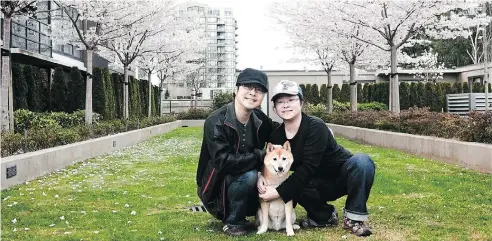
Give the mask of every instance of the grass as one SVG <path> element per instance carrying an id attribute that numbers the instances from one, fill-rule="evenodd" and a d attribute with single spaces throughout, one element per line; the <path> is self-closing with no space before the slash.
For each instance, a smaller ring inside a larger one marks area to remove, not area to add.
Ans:
<path id="1" fill-rule="evenodd" d="M 201 140 L 201 128 L 180 128 L 170 133 L 156 137 L 144 143 L 107 155 L 89 160 L 1 192 L 1 240 L 215 240 L 219 239 L 250 240 L 360 240 L 342 229 L 340 224 L 337 228 L 296 231 L 295 239 L 286 237 L 284 232 L 272 232 L 262 235 L 253 234 L 239 238 L 228 238 L 221 232 L 222 224 L 207 213 L 190 211 L 189 207 L 200 203 L 196 194 L 195 175 Z M 359 144 L 338 137 L 339 142 L 353 152 L 364 152 L 372 156 L 377 166 L 376 178 L 368 204 L 374 235 L 364 240 L 492 240 L 492 175 L 484 174 L 406 154 L 398 151 Z M 334 203 L 340 214 L 345 198 L 341 198 Z M 305 218 L 305 212 L 300 206 L 296 209 L 299 219 Z"/>

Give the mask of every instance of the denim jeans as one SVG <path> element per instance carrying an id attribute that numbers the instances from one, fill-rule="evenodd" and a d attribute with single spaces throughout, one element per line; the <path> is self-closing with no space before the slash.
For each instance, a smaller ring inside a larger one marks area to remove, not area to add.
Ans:
<path id="1" fill-rule="evenodd" d="M 258 171 L 256 170 L 252 170 L 236 176 L 230 176 L 230 175 L 226 177 L 227 193 L 227 212 L 228 216 L 226 218 L 225 223 L 229 225 L 242 225 L 245 220 L 246 216 L 251 216 L 255 215 L 257 210 L 259 206 L 259 199 L 258 192 L 256 186 Z"/>
<path id="2" fill-rule="evenodd" d="M 326 179 L 316 178 L 312 180 L 302 192 L 297 202 L 306 209 L 309 218 L 320 224 L 325 222 L 330 219 L 332 214 L 335 209 L 333 205 L 327 203 L 327 201 L 334 201 L 343 196 L 347 195 L 344 211 L 345 211 L 345 216 L 353 220 L 366 221 L 368 214 L 366 204 L 373 184 L 375 173 L 375 166 L 373 161 L 368 155 L 362 154 L 357 154 L 350 158 L 342 164 L 339 170 L 339 175 L 334 179 Z"/>

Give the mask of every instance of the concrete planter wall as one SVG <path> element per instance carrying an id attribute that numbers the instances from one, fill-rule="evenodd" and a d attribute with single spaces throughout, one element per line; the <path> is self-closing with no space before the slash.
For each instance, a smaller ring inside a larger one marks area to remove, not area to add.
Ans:
<path id="1" fill-rule="evenodd" d="M 340 135 L 349 139 L 358 141 L 372 145 L 401 150 L 413 154 L 430 158 L 444 162 L 454 164 L 484 173 L 492 173 L 492 145 L 488 144 L 465 142 L 441 138 L 413 135 L 409 134 L 392 132 L 361 128 L 357 127 L 328 124 L 328 125 L 336 135 Z"/>
<path id="2" fill-rule="evenodd" d="M 182 120 L 173 122 L 136 130 L 99 138 L 52 148 L 2 158 L 1 163 L 1 188 L 4 189 L 38 177 L 60 169 L 77 162 L 109 153 L 141 142 L 149 139 L 154 136 L 164 134 L 182 126 L 202 126 L 204 121 Z M 16 171 L 16 175 L 7 179 L 7 168 L 15 167 Z"/>
<path id="3" fill-rule="evenodd" d="M 13 156 L 2 158 L 1 163 L 1 188 L 4 189 L 38 177 L 63 168 L 74 163 L 109 153 L 116 150 L 142 142 L 154 136 L 169 132 L 179 127 L 203 126 L 205 120 L 181 120 L 174 122 L 99 138 L 81 142 Z M 354 140 L 377 146 L 396 149 L 417 155 L 431 158 L 448 163 L 455 164 L 485 173 L 492 173 L 492 145 L 457 141 L 439 138 L 414 135 L 331 124 L 327 124 L 335 134 Z M 7 168 L 16 167 L 16 175 L 7 179 Z"/>

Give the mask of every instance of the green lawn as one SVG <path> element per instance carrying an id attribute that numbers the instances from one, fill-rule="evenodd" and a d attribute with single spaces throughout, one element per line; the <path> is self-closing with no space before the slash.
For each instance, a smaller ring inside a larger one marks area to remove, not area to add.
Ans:
<path id="1" fill-rule="evenodd" d="M 1 192 L 1 240 L 219 240 L 228 238 L 221 232 L 222 224 L 207 213 L 190 211 L 189 207 L 200 203 L 195 190 L 195 173 L 201 140 L 202 128 L 180 128 L 170 133 L 157 137 L 138 145 L 98 158 L 94 158 L 32 181 Z M 486 175 L 406 154 L 398 151 L 358 144 L 338 137 L 339 142 L 353 152 L 364 152 L 372 156 L 377 166 L 375 183 L 368 204 L 374 235 L 363 240 L 492 240 L 492 175 Z M 272 232 L 262 235 L 253 234 L 232 240 L 361 240 L 345 232 L 340 225 L 333 229 L 297 230 L 295 238 L 287 238 L 283 232 Z M 334 202 L 340 214 L 344 202 L 343 198 Z M 297 212 L 299 219 L 305 218 L 305 211 L 298 205 Z"/>

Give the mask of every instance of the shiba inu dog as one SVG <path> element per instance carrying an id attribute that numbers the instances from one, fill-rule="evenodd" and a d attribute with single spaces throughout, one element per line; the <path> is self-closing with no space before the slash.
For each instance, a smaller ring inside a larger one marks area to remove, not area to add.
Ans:
<path id="1" fill-rule="evenodd" d="M 296 218 L 292 200 L 286 203 L 280 198 L 279 199 L 267 202 L 260 199 L 261 204 L 256 217 L 257 224 L 259 223 L 257 234 L 265 233 L 268 229 L 279 230 L 285 228 L 288 236 L 294 236 L 294 229 L 299 229 L 299 225 L 293 225 Z M 275 188 L 288 178 L 290 168 L 293 162 L 293 156 L 291 152 L 290 144 L 287 140 L 283 146 L 277 145 L 267 144 L 267 151 L 264 163 L 263 171 L 259 175 L 263 176 L 267 185 Z"/>

